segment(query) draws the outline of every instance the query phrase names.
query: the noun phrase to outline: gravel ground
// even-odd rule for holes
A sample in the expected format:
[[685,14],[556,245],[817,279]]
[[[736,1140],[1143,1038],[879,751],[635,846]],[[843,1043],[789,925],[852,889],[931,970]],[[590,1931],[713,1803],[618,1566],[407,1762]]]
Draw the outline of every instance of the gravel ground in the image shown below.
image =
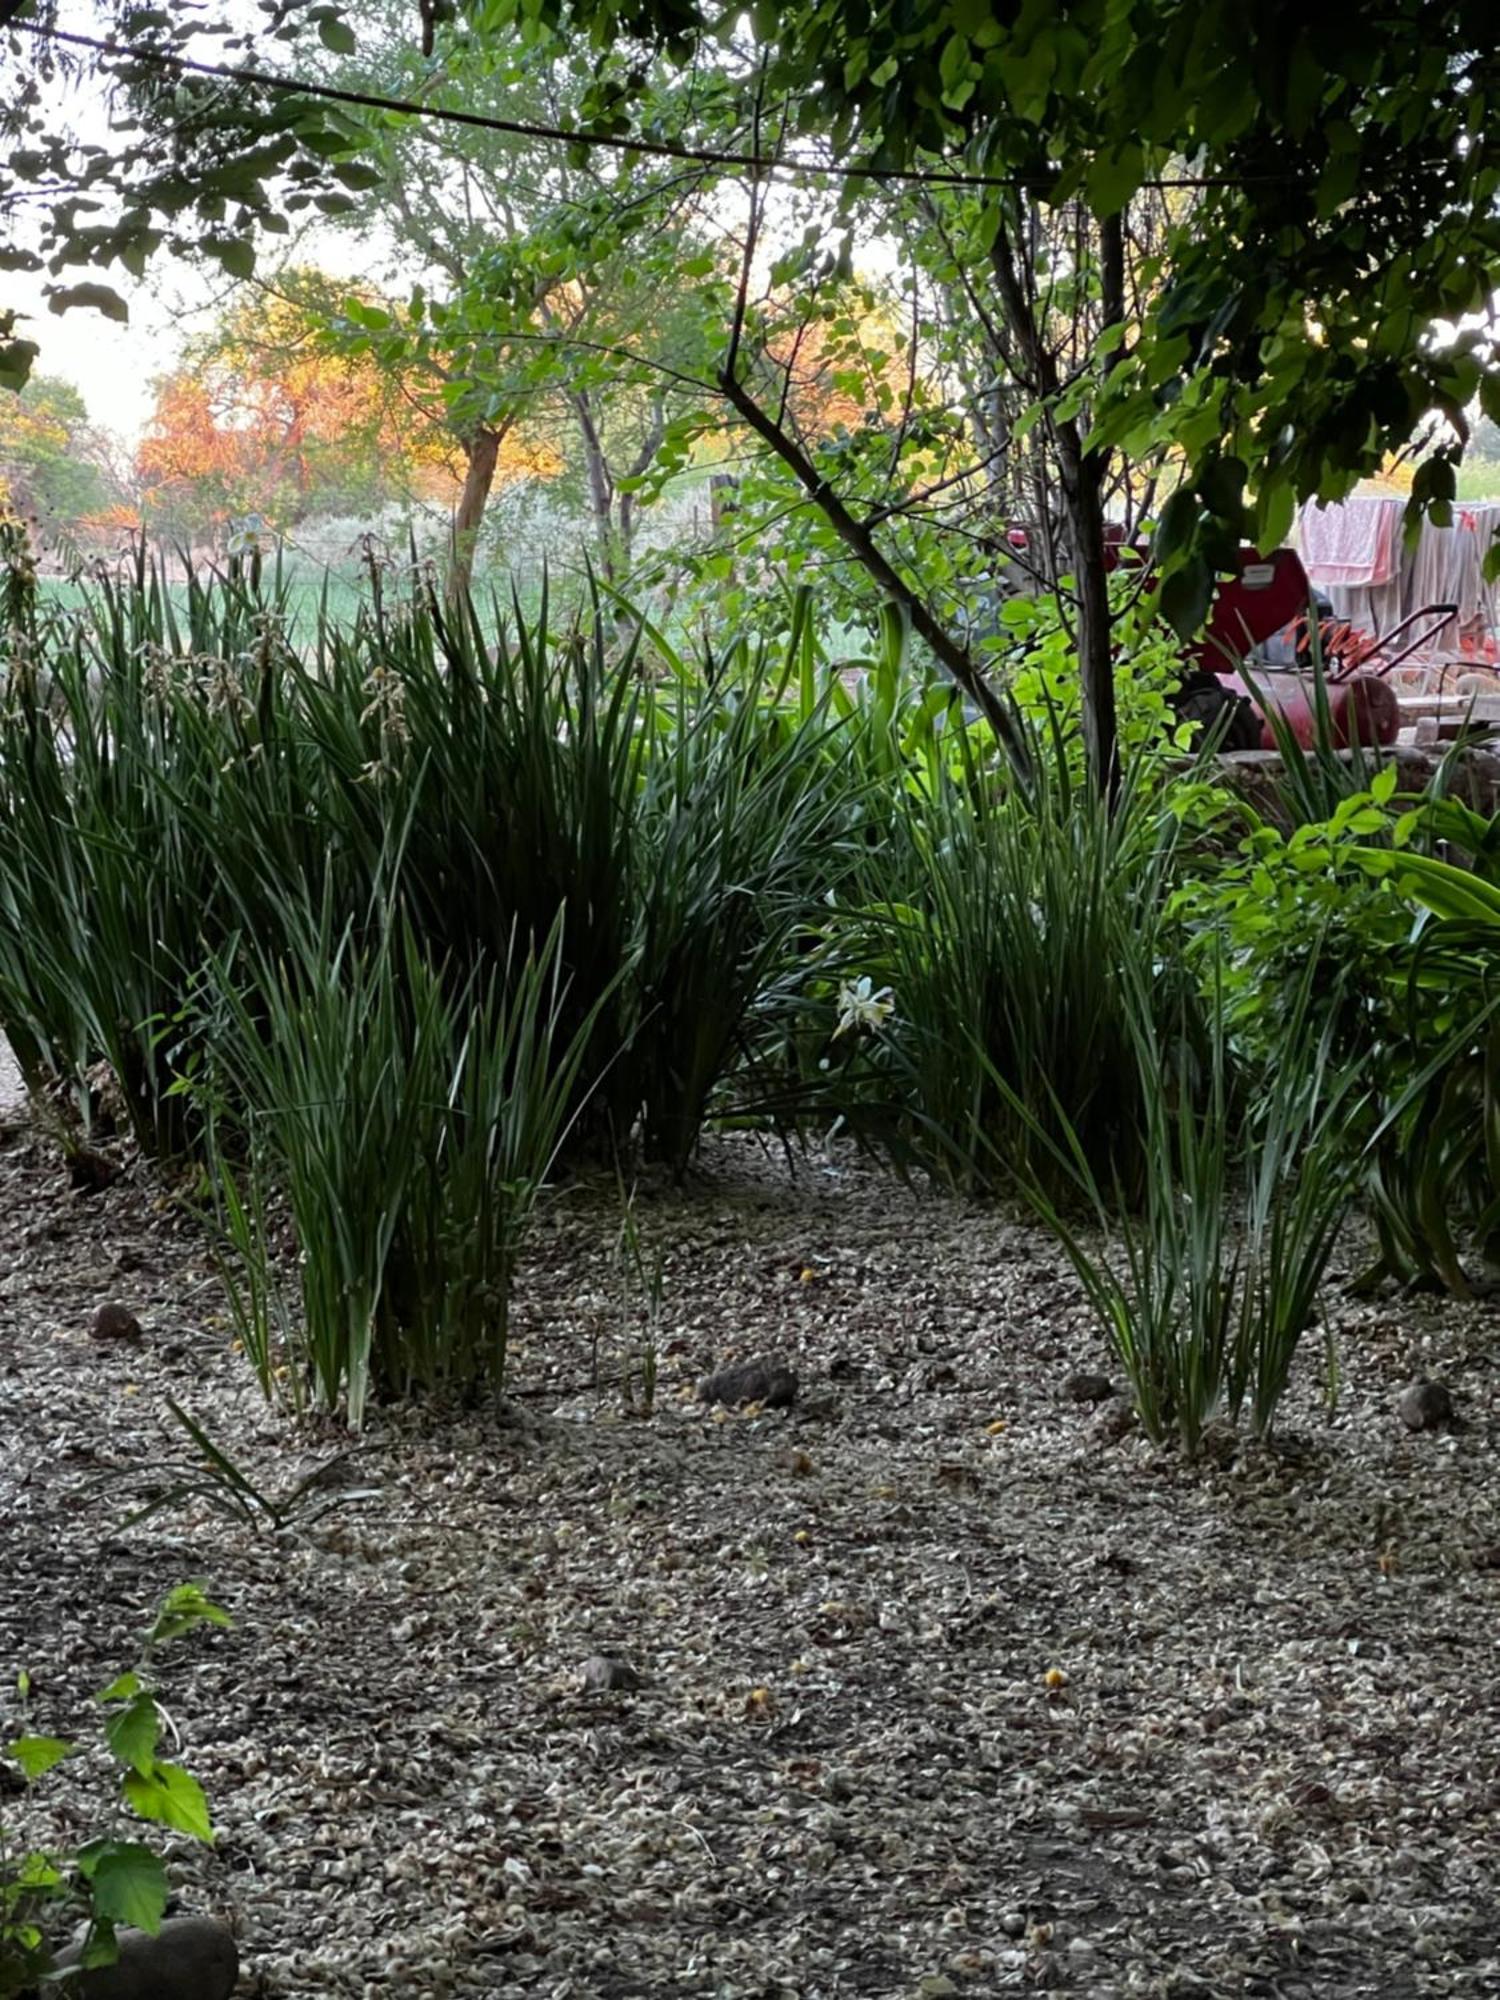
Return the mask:
[[[74,1192],[45,1139],[13,1119],[0,1145],[0,1689],[30,1668],[34,1729],[86,1732],[90,1692],[119,1668],[165,1587],[200,1577],[236,1620],[162,1657],[167,1706],[220,1827],[216,1849],[170,1848],[184,1908],[225,1914],[240,1934],[244,1996],[928,1996],[1039,1990],[1092,1995],[1500,1996],[1496,1607],[1500,1605],[1500,1351],[1494,1306],[1335,1300],[1344,1382],[1330,1418],[1310,1358],[1274,1452],[1221,1440],[1197,1469],[1149,1448],[1116,1402],[1074,1403],[1067,1378],[1109,1366],[1060,1257],[1014,1220],[906,1188],[837,1153],[788,1167],[746,1142],[715,1143],[687,1190],[643,1189],[637,1222],[665,1263],[656,1333],[620,1305],[613,1186],[565,1188],[548,1211],[518,1294],[515,1394],[504,1410],[380,1414],[293,1532],[257,1534],[191,1501],[124,1531],[132,1496],[191,1453],[163,1428],[167,1395],[183,1400],[262,1488],[281,1493],[342,1443],[267,1410],[233,1342],[202,1238],[138,1163],[101,1193]],[[705,1369],[762,1350],[791,1362],[802,1390],[793,1412],[708,1412],[693,1396]],[[80,1838],[104,1774],[81,1759],[44,1783],[29,1830]],[[1414,1373],[1449,1385],[1461,1426],[1413,1436],[1392,1413]],[[140,1317],[139,1342],[92,1340],[92,1313],[114,1299]],[[655,1412],[641,1414],[640,1363],[648,1340],[658,1355]]]

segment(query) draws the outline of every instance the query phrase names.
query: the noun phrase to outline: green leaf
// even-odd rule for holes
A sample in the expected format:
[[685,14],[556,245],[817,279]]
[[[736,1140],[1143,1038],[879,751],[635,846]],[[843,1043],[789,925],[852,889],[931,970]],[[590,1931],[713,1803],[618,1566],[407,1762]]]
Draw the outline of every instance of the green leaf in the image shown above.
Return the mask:
[[248,239],[237,237],[215,237],[205,242],[204,248],[230,276],[248,280],[255,271],[256,255],[254,246]]
[[38,344],[27,340],[13,339],[0,342],[0,388],[18,392],[25,386],[39,351]]
[[1295,518],[1296,500],[1294,489],[1285,479],[1263,481],[1257,500],[1257,545],[1262,549],[1275,549],[1284,542]]
[[123,1673],[95,1696],[99,1702],[110,1702],[130,1700],[141,1691],[143,1684],[138,1674],[132,1670]]
[[230,1630],[234,1624],[228,1613],[207,1597],[200,1583],[190,1582],[175,1587],[163,1600],[147,1638],[147,1645],[154,1646],[182,1635],[204,1622]]
[[1198,486],[1204,502],[1211,512],[1226,520],[1238,523],[1242,513],[1244,491],[1248,478],[1248,468],[1244,460],[1232,456],[1213,459],[1199,474]]
[[1087,169],[1086,180],[1091,206],[1098,216],[1111,216],[1121,212],[1138,189],[1145,167],[1143,152],[1137,144],[1126,144],[1095,156]]
[[1190,545],[1197,527],[1200,509],[1196,494],[1190,487],[1182,486],[1170,495],[1162,509],[1156,533],[1156,552],[1159,562],[1166,563]]
[[357,50],[356,37],[345,19],[340,16],[328,15],[318,22],[319,36],[324,46],[332,52],[346,56],[355,54]]
[[16,1887],[23,1891],[44,1893],[62,1888],[64,1884],[62,1871],[52,1857],[39,1851],[32,1851],[23,1855],[13,1867],[13,1880]]
[[34,1781],[73,1753],[75,1746],[63,1740],[50,1737],[31,1735],[16,1739],[6,1746],[6,1754],[21,1767],[28,1781]]
[[95,1923],[91,1925],[78,1962],[81,1969],[87,1971],[109,1967],[118,1961],[118,1949],[113,1920],[100,1914]]
[[105,1733],[111,1750],[117,1759],[143,1777],[149,1777],[153,1769],[160,1732],[160,1721],[155,1699],[144,1691],[135,1696],[126,1707],[109,1719]]
[[163,1763],[155,1766],[149,1776],[133,1771],[126,1774],[122,1786],[125,1797],[139,1817],[174,1828],[209,1844],[214,1837],[205,1797],[199,1783],[181,1767]]
[[90,282],[67,287],[51,288],[47,303],[51,312],[60,315],[78,306],[97,310],[113,321],[124,323],[128,321],[129,313],[125,300],[111,286]]
[[1399,891],[1441,918],[1500,928],[1500,890],[1467,870],[1428,856],[1403,853],[1391,861],[1390,872]]
[[1199,557],[1186,561],[1163,579],[1159,594],[1160,613],[1183,640],[1190,639],[1199,631],[1206,620],[1213,593],[1213,576],[1208,563]]
[[77,1858],[80,1870],[91,1883],[94,1913],[114,1924],[125,1924],[152,1934],[158,1931],[167,1906],[168,1886],[165,1868],[160,1858],[144,1845],[116,1840],[99,1840],[80,1849]]

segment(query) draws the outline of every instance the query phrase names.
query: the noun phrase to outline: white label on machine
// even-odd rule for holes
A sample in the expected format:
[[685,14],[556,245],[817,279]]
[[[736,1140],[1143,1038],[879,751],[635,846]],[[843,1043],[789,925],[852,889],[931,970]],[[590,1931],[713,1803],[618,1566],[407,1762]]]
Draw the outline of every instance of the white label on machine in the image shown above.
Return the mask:
[[1275,565],[1268,562],[1247,565],[1243,570],[1241,580],[1246,589],[1257,590],[1269,587],[1275,579]]

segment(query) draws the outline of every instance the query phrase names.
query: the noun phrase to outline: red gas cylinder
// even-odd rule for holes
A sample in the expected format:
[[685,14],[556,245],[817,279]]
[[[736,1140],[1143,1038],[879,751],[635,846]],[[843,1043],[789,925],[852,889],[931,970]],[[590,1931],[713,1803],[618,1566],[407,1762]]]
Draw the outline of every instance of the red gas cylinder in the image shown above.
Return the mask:
[[[1384,679],[1372,674],[1356,674],[1347,679],[1325,684],[1333,748],[1344,748],[1356,741],[1365,746],[1385,746],[1395,741],[1400,727],[1400,708],[1395,693]],[[1274,707],[1290,726],[1298,744],[1309,750],[1317,744],[1318,732],[1315,683],[1309,676],[1264,670],[1255,671],[1253,688],[1238,676],[1226,676],[1227,683],[1248,696],[1262,712]],[[1262,720],[1262,747],[1271,751],[1278,747],[1270,721]]]

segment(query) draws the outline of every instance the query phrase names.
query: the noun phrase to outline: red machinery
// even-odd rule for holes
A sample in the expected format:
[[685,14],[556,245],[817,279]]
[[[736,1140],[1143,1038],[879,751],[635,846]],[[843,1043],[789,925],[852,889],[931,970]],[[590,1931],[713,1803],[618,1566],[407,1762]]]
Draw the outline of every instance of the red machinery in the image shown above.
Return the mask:
[[[1229,710],[1220,746],[1227,749],[1278,748],[1268,709],[1282,716],[1303,748],[1313,748],[1318,738],[1318,664],[1325,689],[1332,744],[1341,748],[1355,742],[1384,745],[1394,741],[1400,726],[1400,706],[1386,676],[1432,642],[1457,614],[1457,605],[1439,603],[1416,611],[1378,639],[1321,614],[1299,554],[1282,548],[1265,557],[1249,547],[1241,549],[1237,574],[1218,583],[1204,635],[1187,653],[1189,664],[1177,702],[1179,712],[1212,727]],[[1106,562],[1111,571],[1126,563],[1149,565],[1149,547],[1126,545],[1120,526],[1106,526]],[[1017,552],[1026,550],[1033,532],[1017,524],[1006,539]]]
[[[1298,553],[1284,548],[1265,556],[1244,548],[1236,576],[1219,584],[1203,637],[1191,651],[1197,671],[1189,681],[1189,711],[1207,721],[1214,706],[1209,681],[1222,690],[1216,706],[1248,699],[1259,723],[1259,747],[1276,749],[1276,735],[1265,713],[1273,707],[1285,719],[1300,745],[1308,749],[1317,742],[1317,661],[1320,657],[1333,745],[1392,743],[1400,726],[1399,704],[1386,676],[1415,653],[1428,646],[1457,614],[1457,605],[1441,604],[1420,609],[1378,640],[1316,615],[1311,588]],[[1248,747],[1243,729],[1234,747]]]

